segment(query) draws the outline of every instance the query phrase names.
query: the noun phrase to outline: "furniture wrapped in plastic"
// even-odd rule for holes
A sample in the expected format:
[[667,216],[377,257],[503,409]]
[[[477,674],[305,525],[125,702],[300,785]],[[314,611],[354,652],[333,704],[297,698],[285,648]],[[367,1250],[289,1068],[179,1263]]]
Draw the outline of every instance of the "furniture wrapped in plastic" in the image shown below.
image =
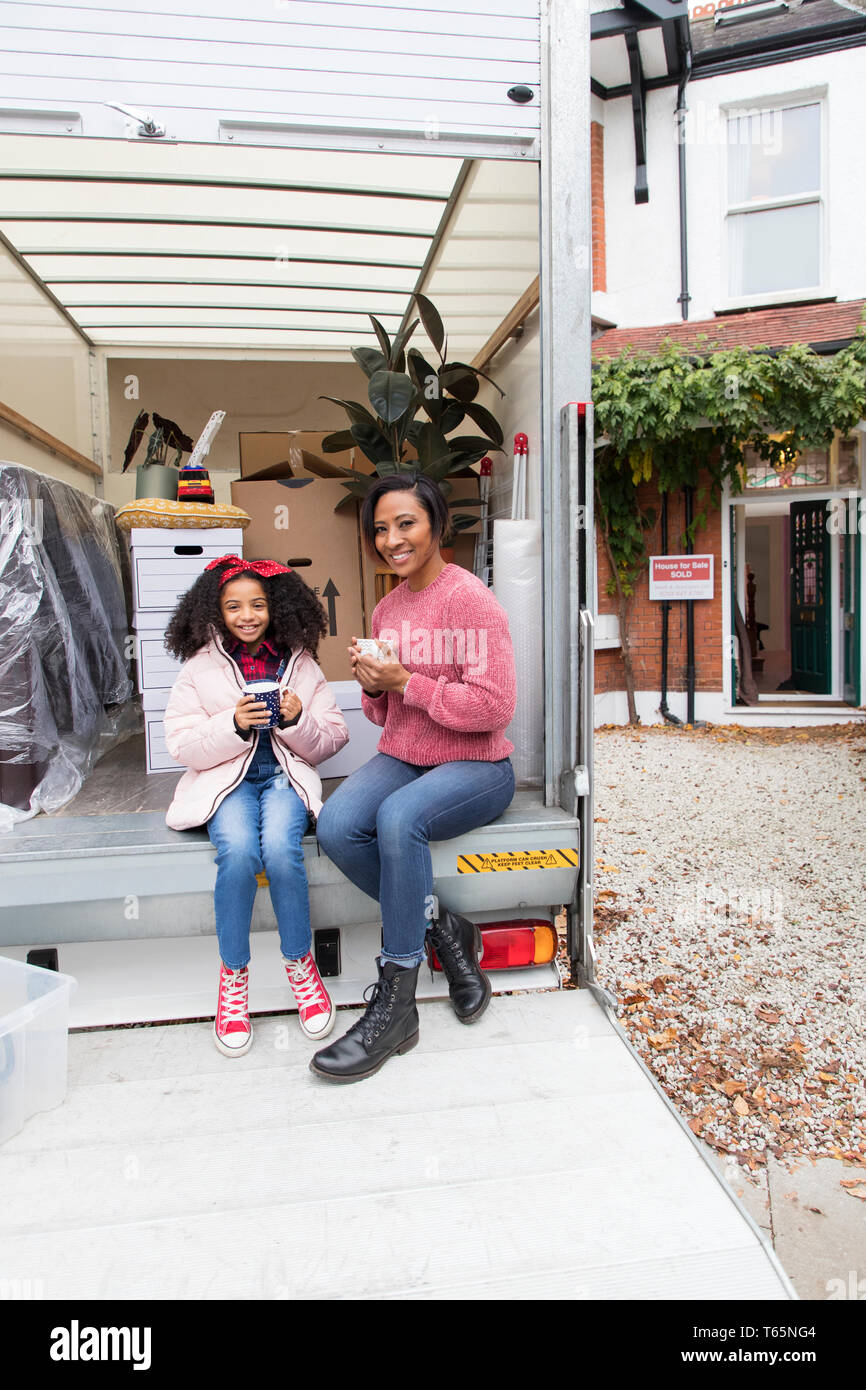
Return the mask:
[[113,507],[62,482],[17,464],[0,462],[0,829],[39,812],[55,812],[75,796],[95,759],[137,727],[138,714],[131,702],[129,622],[129,565],[125,542],[115,524]]

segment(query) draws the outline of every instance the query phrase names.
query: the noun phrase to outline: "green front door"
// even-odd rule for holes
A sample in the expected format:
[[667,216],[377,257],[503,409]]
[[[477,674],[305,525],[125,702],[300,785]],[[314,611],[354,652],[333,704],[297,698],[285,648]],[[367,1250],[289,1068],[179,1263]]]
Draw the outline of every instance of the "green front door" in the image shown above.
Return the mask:
[[791,599],[791,624],[792,684],[796,688],[818,694],[830,694],[831,637],[830,618],[830,538],[827,527],[827,499],[814,499],[807,501],[792,501],[790,507]]

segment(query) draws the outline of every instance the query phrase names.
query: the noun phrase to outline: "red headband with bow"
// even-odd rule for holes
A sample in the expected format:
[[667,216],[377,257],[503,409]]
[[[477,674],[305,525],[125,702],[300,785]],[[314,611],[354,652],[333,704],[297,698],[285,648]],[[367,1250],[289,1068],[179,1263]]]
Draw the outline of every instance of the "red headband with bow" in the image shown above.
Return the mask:
[[220,587],[230,580],[245,572],[252,571],[261,577],[269,578],[281,574],[288,574],[293,572],[291,568],[269,560],[246,560],[234,555],[225,555],[211,561],[205,568],[209,570],[215,569],[222,565],[227,566],[220,577]]

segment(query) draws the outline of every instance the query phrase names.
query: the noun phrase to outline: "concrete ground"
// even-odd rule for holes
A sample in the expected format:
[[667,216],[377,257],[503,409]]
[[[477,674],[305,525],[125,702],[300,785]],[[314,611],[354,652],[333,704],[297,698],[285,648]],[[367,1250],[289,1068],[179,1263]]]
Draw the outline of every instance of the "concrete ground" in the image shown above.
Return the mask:
[[791,1160],[792,1170],[770,1156],[766,1167],[752,1174],[705,1145],[705,1155],[730,1183],[741,1203],[772,1244],[779,1259],[801,1299],[812,1301],[866,1299],[866,1202],[850,1195],[840,1183],[861,1180],[860,1192],[866,1195],[866,1170],[832,1158]]

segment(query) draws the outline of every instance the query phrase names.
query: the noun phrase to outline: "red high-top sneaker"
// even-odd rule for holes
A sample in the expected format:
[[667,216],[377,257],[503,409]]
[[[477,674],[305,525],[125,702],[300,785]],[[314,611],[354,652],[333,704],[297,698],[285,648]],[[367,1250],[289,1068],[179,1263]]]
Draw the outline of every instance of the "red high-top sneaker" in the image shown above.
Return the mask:
[[317,1040],[324,1038],[331,1030],[335,1020],[336,1010],[325,988],[312,955],[309,951],[305,956],[297,960],[283,958],[287,976],[298,1008],[299,1023],[304,1034],[310,1039]]
[[248,1051],[252,1043],[252,1030],[248,1012],[248,967],[232,971],[221,960],[218,1003],[213,1029],[215,1045],[225,1056],[236,1057],[242,1055]]

